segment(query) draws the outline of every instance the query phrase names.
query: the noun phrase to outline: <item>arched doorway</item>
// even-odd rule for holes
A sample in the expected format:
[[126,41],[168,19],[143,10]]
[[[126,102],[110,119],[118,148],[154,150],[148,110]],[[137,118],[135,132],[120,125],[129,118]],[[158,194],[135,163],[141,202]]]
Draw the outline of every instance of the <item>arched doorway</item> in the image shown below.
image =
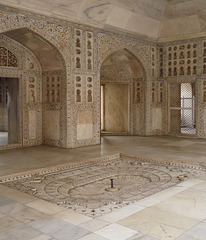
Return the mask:
[[[39,145],[43,143],[48,145],[66,147],[66,124],[64,124],[66,117],[66,74],[65,65],[62,57],[58,50],[48,41],[38,34],[26,28],[21,28],[15,30],[7,31],[0,35],[0,47],[8,49],[16,56],[18,64],[16,67],[10,67],[0,64],[0,79],[6,79],[7,83],[11,78],[16,80],[16,84],[18,81],[18,100],[19,104],[17,112],[19,119],[18,140],[7,143],[9,144],[0,146],[0,149],[12,148],[24,146],[30,146]],[[12,115],[12,121],[14,121],[14,115]]]
[[19,83],[19,79],[17,78],[4,78],[0,77],[0,145],[17,144],[20,140],[20,114]]
[[133,54],[126,49],[123,49],[115,52],[106,58],[102,65],[100,70],[101,88],[101,133],[109,135],[126,135],[135,134],[139,135],[143,134],[144,128],[144,100],[145,96],[144,91],[144,72],[140,62],[138,60]]

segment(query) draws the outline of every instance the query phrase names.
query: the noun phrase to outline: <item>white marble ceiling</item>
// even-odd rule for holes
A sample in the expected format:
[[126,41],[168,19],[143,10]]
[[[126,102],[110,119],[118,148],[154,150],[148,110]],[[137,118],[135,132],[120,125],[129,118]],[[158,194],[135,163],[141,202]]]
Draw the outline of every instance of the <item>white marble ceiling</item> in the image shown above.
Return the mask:
[[0,4],[6,5],[43,14],[49,16],[65,20],[73,21],[103,28],[112,28],[142,35],[147,37],[156,39],[160,38],[186,35],[189,34],[194,34],[206,32],[206,0],[5,0],[0,0]]

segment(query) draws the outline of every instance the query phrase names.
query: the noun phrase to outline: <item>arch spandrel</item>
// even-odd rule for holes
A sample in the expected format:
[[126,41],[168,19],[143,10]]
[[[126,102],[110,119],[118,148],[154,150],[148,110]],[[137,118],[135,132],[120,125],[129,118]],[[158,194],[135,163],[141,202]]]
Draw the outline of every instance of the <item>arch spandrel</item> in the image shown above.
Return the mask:
[[[61,63],[56,69],[52,67],[48,68],[40,62],[44,74],[35,81],[44,79],[46,73],[51,79],[54,75],[56,82],[57,76],[61,76],[61,97],[60,102],[56,105],[48,104],[45,106],[41,104],[44,99],[44,94],[42,100],[35,95],[35,102],[32,97],[26,95],[25,92],[29,92],[27,87],[33,84],[25,84],[28,79],[27,83],[33,75],[25,79],[25,72],[22,72],[26,65],[25,61],[25,52],[14,48],[14,53],[19,51],[17,55],[21,58],[22,65],[18,73],[18,77],[23,76],[20,82],[21,84],[20,89],[24,89],[23,94],[23,102],[30,102],[25,105],[23,122],[24,120],[23,145],[24,146],[39,144],[44,141],[49,145],[62,146],[66,146],[67,138],[66,111],[67,83],[70,79],[67,74],[70,70],[70,35],[69,33],[70,29],[63,26],[61,26],[41,20],[36,20],[16,14],[4,12],[0,14],[0,32],[4,37],[29,50],[36,56],[38,60],[42,57],[41,52],[38,55],[38,47],[35,48],[35,42],[31,42],[32,38],[30,37],[28,42],[26,42],[28,38],[22,39],[21,36],[22,31],[26,37],[30,34],[36,38],[36,42],[42,41],[42,49],[45,45],[45,50],[48,54],[52,51],[58,54],[58,58]],[[33,126],[41,126],[37,129],[44,128],[44,133],[47,120],[46,116],[49,114],[53,114],[59,112],[55,116],[58,120],[58,129],[48,137],[40,135],[43,133],[39,130],[39,133],[36,139],[29,139],[33,136],[29,129],[29,122],[30,117],[37,114],[36,120],[39,123]],[[55,106],[62,106],[55,111]],[[42,91],[38,86],[38,93]],[[41,115],[41,110],[45,114]],[[15,37],[11,37],[13,33]],[[7,77],[12,77],[11,74]],[[15,71],[15,78],[17,75]],[[49,63],[50,59],[47,58]],[[39,102],[40,99],[41,103],[35,103]],[[36,133],[36,130],[32,131]]]
[[108,57],[114,53],[122,50],[126,50],[130,53],[135,56],[137,61],[141,67],[144,72],[144,79],[146,79],[149,60],[149,46],[145,46],[141,44],[137,43],[131,43],[131,42],[114,37],[103,34],[99,34],[98,39],[98,69],[100,70],[101,67],[103,63]]
[[0,17],[0,22],[3,24],[0,24],[0,33],[4,33],[10,31],[21,29],[25,28],[30,30],[39,35],[46,40],[56,48],[64,58],[64,61],[68,63],[70,60],[70,29],[71,28],[58,25],[41,20],[30,19],[30,18],[16,14],[7,13],[5,12],[1,12]]
[[[145,80],[146,76],[146,73],[143,65],[141,61],[131,52],[128,49],[124,48],[118,50],[114,52],[108,56],[104,60],[101,65],[100,72],[100,76],[106,79],[107,78],[104,73],[108,72],[112,72],[113,73],[109,75],[116,75],[116,77],[111,77],[115,80],[115,78],[119,79],[120,80],[127,80],[131,79],[136,80]],[[124,76],[121,77],[119,74],[120,68],[123,73],[124,71]]]
[[[23,51],[21,49],[20,44],[16,42],[2,34],[0,34],[0,46],[8,50],[9,51],[16,57],[17,61],[17,67],[14,69],[22,69],[23,67],[23,60],[22,62],[23,56]],[[0,66],[0,67],[4,67],[5,66]]]

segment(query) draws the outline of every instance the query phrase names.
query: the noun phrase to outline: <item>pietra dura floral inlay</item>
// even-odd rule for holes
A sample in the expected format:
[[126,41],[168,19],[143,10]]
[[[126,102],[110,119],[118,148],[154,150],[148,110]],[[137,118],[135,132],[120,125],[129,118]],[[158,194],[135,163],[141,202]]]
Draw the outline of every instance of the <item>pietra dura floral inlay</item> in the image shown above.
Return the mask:
[[[74,165],[68,164],[54,167],[46,168],[8,177],[1,178],[2,184],[29,194],[46,201],[60,205],[79,213],[85,214],[86,216],[97,217],[110,212],[114,209],[123,207],[174,185],[204,172],[205,169],[197,166],[193,166],[185,164],[177,164],[169,161],[139,156],[134,157],[121,154],[117,154],[95,159]],[[111,187],[111,178],[113,183]]]

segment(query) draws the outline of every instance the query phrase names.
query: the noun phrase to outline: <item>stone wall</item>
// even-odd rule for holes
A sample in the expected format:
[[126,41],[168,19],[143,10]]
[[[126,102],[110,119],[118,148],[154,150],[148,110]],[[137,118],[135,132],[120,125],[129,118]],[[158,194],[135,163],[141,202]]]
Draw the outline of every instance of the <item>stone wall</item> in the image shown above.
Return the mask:
[[[170,115],[169,108],[170,85],[174,83],[191,83],[196,87],[194,88],[196,99],[196,119],[197,137],[202,138],[206,137],[205,123],[206,119],[205,120],[204,112],[206,107],[205,102],[206,100],[204,96],[206,96],[205,92],[206,78],[206,38],[204,37],[191,39],[174,41],[158,44],[158,54],[159,70],[158,77],[154,84],[162,83],[164,88],[163,95],[164,106],[162,107],[163,113],[164,111],[163,118],[165,123],[164,134],[170,134],[169,123],[169,119]],[[156,96],[159,94],[157,88],[153,91]],[[158,104],[156,100],[155,105]]]
[[104,131],[108,132],[123,133],[128,133],[129,131],[129,117],[128,100],[129,84],[121,84],[115,83],[117,84],[111,83],[107,83],[105,84],[104,85],[104,90],[105,94],[104,99],[105,97],[105,122],[104,127],[105,125]]
[[[42,143],[42,135],[41,112],[42,110],[40,102],[41,100],[41,85],[42,79],[41,68],[37,59],[32,52],[25,48],[21,45],[7,37],[1,34],[0,39],[0,43],[1,49],[4,49],[10,52],[14,55],[16,59],[16,63],[8,67],[8,63],[1,61],[0,76],[5,79],[19,79],[18,83],[19,91],[18,93],[19,97],[19,123],[20,127],[18,135],[19,135],[19,140],[12,147],[37,145]],[[34,115],[32,125],[30,124],[29,113],[31,109]],[[34,135],[29,132],[36,132],[35,138],[30,135],[35,136]],[[1,149],[5,149],[7,146],[1,146]],[[8,113],[7,109],[4,110]]]
[[[196,83],[197,109],[197,137],[206,138],[206,120],[205,116],[206,106],[206,37],[180,41],[164,42],[160,43],[147,40],[130,35],[119,34],[82,25],[45,17],[5,7],[1,9],[0,20],[0,47],[4,47],[16,56],[18,66],[0,66],[0,77],[19,79],[20,108],[22,113],[20,117],[20,140],[18,144],[11,147],[37,145],[42,143],[53,146],[72,148],[100,143],[100,83],[123,83],[128,84],[129,126],[128,133],[135,135],[165,135],[170,134],[169,123],[169,83],[182,82]],[[106,60],[112,55],[123,50],[128,52],[128,56],[132,55],[131,66],[136,62],[134,73],[127,78],[123,75],[113,74],[118,80],[101,73],[101,69]],[[20,37],[21,33],[28,37],[27,41]],[[42,44],[39,52],[37,42]]]

